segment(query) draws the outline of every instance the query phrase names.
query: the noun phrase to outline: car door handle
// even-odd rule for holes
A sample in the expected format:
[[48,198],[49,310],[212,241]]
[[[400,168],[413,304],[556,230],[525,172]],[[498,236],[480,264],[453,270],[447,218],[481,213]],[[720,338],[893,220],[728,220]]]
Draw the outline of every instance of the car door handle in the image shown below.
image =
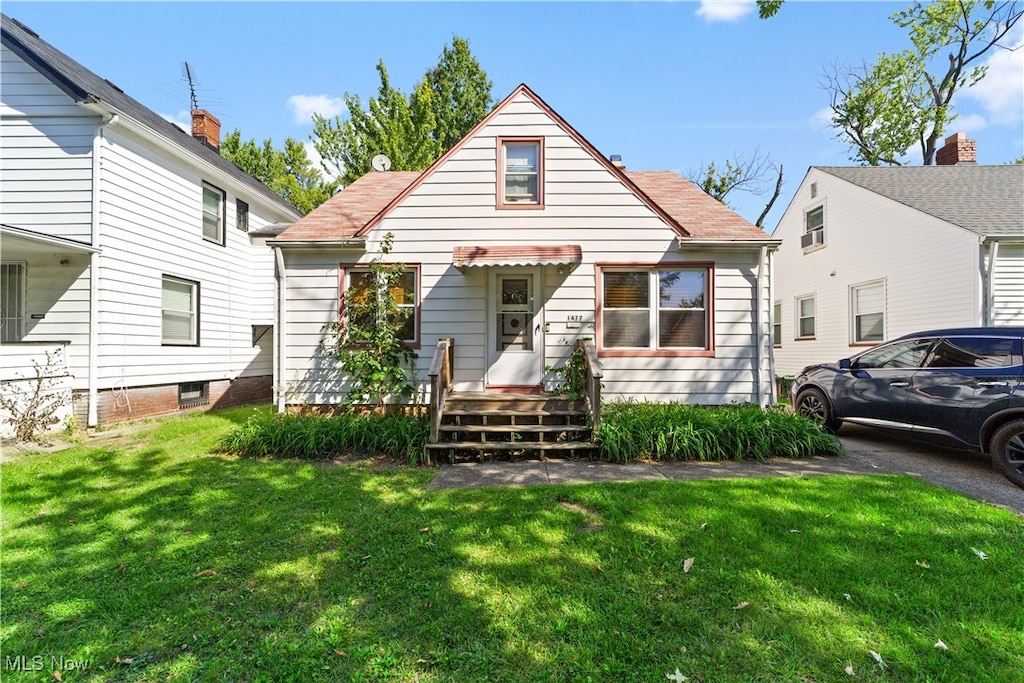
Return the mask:
[[977,382],[978,386],[986,387],[1008,386],[1008,382],[1004,381],[985,381],[983,382]]
[[889,387],[895,387],[899,388],[906,387],[910,386],[910,383],[906,381],[893,381],[895,382],[890,382]]

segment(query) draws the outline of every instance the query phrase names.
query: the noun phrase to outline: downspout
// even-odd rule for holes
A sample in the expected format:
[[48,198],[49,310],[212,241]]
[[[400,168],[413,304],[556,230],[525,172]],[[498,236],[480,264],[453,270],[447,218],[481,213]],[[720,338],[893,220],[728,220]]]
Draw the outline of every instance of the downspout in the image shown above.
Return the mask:
[[278,295],[275,301],[274,334],[274,344],[276,351],[273,357],[273,375],[275,382],[274,390],[276,394],[275,399],[279,413],[285,411],[285,386],[283,374],[285,369],[286,347],[284,328],[285,323],[287,282],[283,253],[279,246],[271,245],[275,256],[275,277]]
[[755,376],[758,403],[762,408],[767,405],[764,394],[762,372],[764,357],[764,332],[763,328],[764,318],[764,295],[765,291],[764,280],[765,262],[767,258],[767,247],[762,245],[759,252],[759,259],[757,275],[756,296],[755,334],[756,352],[756,365]]
[[987,268],[984,275],[983,290],[983,326],[995,326],[995,313],[994,309],[995,301],[994,275],[998,256],[999,246],[999,241],[993,241],[989,243]]
[[92,158],[91,209],[90,224],[90,243],[96,250],[91,253],[90,260],[88,355],[88,404],[87,427],[95,427],[98,423],[98,383],[99,319],[100,263],[101,212],[100,201],[102,186],[101,180],[102,150],[104,142],[104,129],[118,125],[119,116],[114,114],[99,123],[93,143]]

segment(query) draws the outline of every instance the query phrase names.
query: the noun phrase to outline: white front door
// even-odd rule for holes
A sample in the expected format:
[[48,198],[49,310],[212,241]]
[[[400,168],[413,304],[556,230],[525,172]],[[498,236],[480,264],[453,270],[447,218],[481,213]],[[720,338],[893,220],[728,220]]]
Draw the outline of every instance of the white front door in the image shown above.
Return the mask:
[[543,379],[543,340],[540,304],[541,298],[537,290],[541,285],[541,272],[539,268],[498,269],[493,267],[489,276],[490,303],[488,307],[488,370],[486,382],[489,386],[510,386],[533,387],[541,384]]

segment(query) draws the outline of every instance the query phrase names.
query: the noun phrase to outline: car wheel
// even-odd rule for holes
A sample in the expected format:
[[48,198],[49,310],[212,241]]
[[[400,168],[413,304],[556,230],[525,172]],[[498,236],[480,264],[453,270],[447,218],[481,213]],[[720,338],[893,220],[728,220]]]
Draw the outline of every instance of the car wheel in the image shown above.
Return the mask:
[[993,436],[990,447],[990,451],[994,467],[1013,483],[1024,488],[1024,419],[1017,419],[1006,424],[997,430]]
[[811,388],[801,391],[798,395],[796,401],[796,411],[800,414],[819,424],[828,431],[833,433],[837,431],[842,423],[834,417],[831,407],[823,392],[815,388]]

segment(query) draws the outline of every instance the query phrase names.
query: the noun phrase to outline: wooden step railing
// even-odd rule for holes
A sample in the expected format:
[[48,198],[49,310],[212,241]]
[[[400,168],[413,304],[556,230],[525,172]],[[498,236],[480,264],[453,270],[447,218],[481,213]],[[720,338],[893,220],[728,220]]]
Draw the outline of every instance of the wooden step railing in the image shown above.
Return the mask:
[[448,338],[438,341],[429,371],[431,387],[430,398],[430,432],[429,443],[437,444],[446,400],[453,387],[454,361],[454,343],[452,339]]

